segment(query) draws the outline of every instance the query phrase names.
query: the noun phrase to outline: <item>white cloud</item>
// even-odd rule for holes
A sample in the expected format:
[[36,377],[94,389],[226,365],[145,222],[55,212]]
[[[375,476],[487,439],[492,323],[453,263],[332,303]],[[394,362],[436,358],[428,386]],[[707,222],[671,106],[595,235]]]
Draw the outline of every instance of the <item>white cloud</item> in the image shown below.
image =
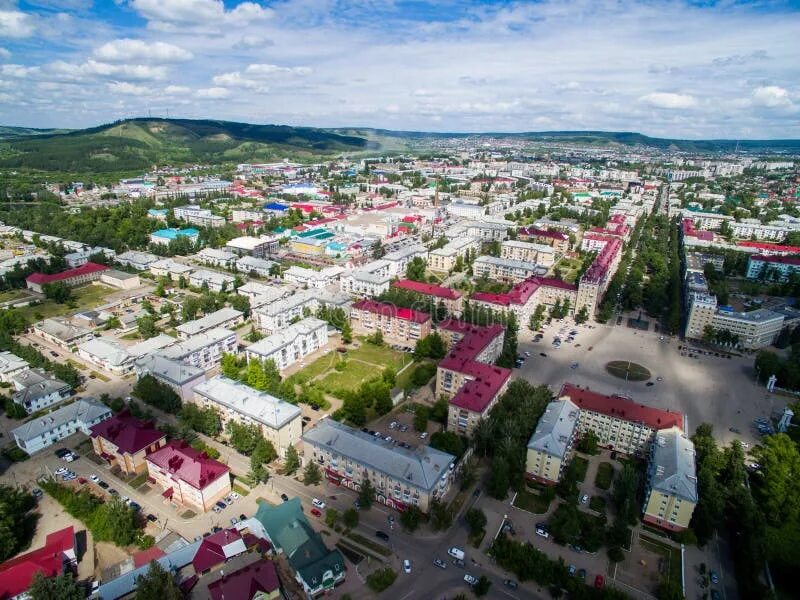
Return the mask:
[[32,16],[21,11],[15,10],[0,10],[0,39],[5,38],[26,38],[32,36],[37,29]]
[[274,75],[292,75],[303,76],[308,75],[312,72],[311,68],[303,66],[295,67],[283,67],[272,64],[250,64],[245,70],[246,74],[255,77],[262,77]]
[[235,87],[263,93],[269,90],[268,83],[275,82],[281,78],[306,76],[312,74],[312,69],[304,66],[294,67],[283,67],[272,64],[249,64],[243,74],[239,71],[224,73],[214,76],[211,81],[217,86]]
[[788,107],[792,106],[792,100],[787,90],[777,86],[762,86],[753,90],[753,101],[756,105],[769,108],[784,107]]
[[693,96],[687,94],[683,94],[660,92],[654,92],[641,97],[639,100],[653,107],[667,109],[683,109],[690,108],[696,105],[697,101]]
[[274,46],[275,44],[272,40],[260,35],[253,34],[251,35],[244,35],[237,41],[233,44],[233,48],[240,50],[247,50],[259,48],[264,48]]
[[184,86],[171,85],[164,88],[163,93],[169,95],[182,95],[191,93],[191,88]]
[[150,27],[157,30],[174,31],[189,27],[197,27],[203,29],[218,29],[226,26],[247,24],[272,18],[273,11],[253,2],[244,2],[227,11],[222,0],[131,0],[130,6],[149,22]]
[[32,76],[39,71],[39,67],[29,67],[17,64],[5,64],[0,67],[0,74],[10,77],[22,79]]
[[126,95],[141,96],[151,93],[149,88],[127,82],[112,82],[107,85],[108,90],[113,93],[117,93]]
[[198,97],[202,98],[211,99],[222,99],[230,97],[232,94],[232,92],[226,88],[222,87],[213,87],[200,89],[197,92]]
[[70,79],[80,79],[88,77],[101,77],[135,81],[158,80],[167,79],[167,69],[163,66],[157,66],[133,64],[109,64],[92,59],[88,59],[85,63],[78,64],[61,61],[57,61],[47,66],[50,73]]
[[94,50],[94,56],[99,60],[111,63],[134,63],[139,62],[157,64],[173,63],[187,61],[194,57],[192,53],[176,45],[158,41],[154,42],[135,39],[120,39],[105,44]]
[[0,59],[8,60],[11,56],[11,52],[5,48],[1,47],[0,48]]

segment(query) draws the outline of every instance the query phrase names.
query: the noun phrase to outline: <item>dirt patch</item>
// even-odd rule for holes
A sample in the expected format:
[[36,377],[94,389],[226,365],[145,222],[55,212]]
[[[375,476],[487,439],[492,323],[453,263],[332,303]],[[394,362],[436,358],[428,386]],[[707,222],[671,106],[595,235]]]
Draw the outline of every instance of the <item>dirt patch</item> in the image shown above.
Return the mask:
[[95,571],[99,577],[104,571],[108,571],[112,567],[130,558],[130,556],[126,550],[108,542],[98,542],[95,546]]

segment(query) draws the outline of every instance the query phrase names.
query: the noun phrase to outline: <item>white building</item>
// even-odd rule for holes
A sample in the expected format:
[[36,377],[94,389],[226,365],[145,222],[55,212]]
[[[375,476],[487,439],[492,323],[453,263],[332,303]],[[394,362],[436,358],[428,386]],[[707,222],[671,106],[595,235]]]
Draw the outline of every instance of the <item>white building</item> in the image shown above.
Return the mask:
[[244,256],[236,260],[235,267],[238,272],[265,278],[270,277],[273,270],[279,264],[273,261],[251,256]]
[[15,390],[12,394],[12,400],[24,409],[29,414],[42,410],[67,399],[73,394],[70,385],[56,378],[42,369],[37,369],[24,370],[10,378]]
[[18,447],[30,455],[47,447],[79,431],[88,436],[92,426],[111,417],[113,413],[110,408],[93,398],[87,398],[80,399],[69,405],[60,408],[43,416],[29,421],[11,431],[12,436]]
[[532,277],[543,276],[547,273],[547,267],[528,262],[501,258],[487,255],[476,257],[472,265],[473,271],[475,277],[485,277],[489,279],[515,283],[521,282]]
[[392,276],[403,277],[407,269],[409,263],[416,257],[420,257],[426,260],[428,252],[424,245],[418,244],[412,244],[403,248],[385,254],[382,260],[387,261],[390,265],[390,273]]
[[169,386],[178,394],[182,401],[191,401],[193,397],[193,387],[205,380],[205,369],[186,364],[160,355],[156,353],[150,353],[135,360],[135,370],[139,378],[149,374],[161,382]]
[[118,375],[123,375],[133,370],[133,365],[134,357],[128,353],[120,343],[105,337],[97,337],[78,346],[78,356],[97,367],[111,373]]
[[356,269],[348,270],[341,274],[339,279],[341,292],[355,296],[364,297],[375,297],[388,290],[393,276],[391,275],[392,263],[382,260],[375,260]]
[[2,351],[0,354],[0,381],[8,383],[11,382],[12,377],[26,370],[29,366],[28,362],[7,351]]
[[176,281],[182,276],[188,279],[189,275],[194,271],[193,267],[178,262],[170,258],[165,258],[151,263],[149,269],[152,274],[157,277],[168,277],[171,281]]
[[293,320],[304,317],[304,309],[308,310],[313,316],[321,306],[341,307],[348,313],[351,300],[348,295],[339,293],[332,293],[325,290],[309,289],[299,291],[292,295],[258,307],[254,310],[253,318],[259,329],[268,334],[278,331],[290,325]]
[[33,325],[33,333],[38,336],[53,344],[68,350],[72,347],[94,338],[94,333],[89,329],[73,325],[65,319],[58,317],[46,319]]
[[210,313],[199,319],[186,322],[176,327],[176,331],[180,339],[187,339],[194,336],[215,328],[229,328],[233,329],[237,325],[244,322],[244,314],[240,311],[231,308],[225,307],[214,312]]
[[194,205],[185,205],[187,206],[173,208],[175,218],[187,221],[189,223],[203,227],[221,227],[226,223],[223,217],[215,215],[208,209],[204,209]]
[[322,288],[332,284],[338,281],[340,276],[346,269],[338,266],[332,266],[326,267],[318,271],[311,269],[295,266],[290,266],[283,274],[283,280],[311,288]]
[[285,328],[276,332],[246,348],[247,359],[273,360],[279,370],[283,370],[324,346],[328,341],[328,326],[326,322],[314,317],[308,317]]
[[195,259],[207,265],[222,268],[232,268],[239,257],[237,254],[223,250],[212,248],[205,248],[195,255]]
[[214,271],[203,270],[199,270],[192,273],[189,277],[189,282],[191,286],[202,288],[205,283],[210,291],[220,292],[224,290],[233,290],[233,285],[235,281],[234,276]]
[[539,244],[514,240],[506,240],[501,243],[501,254],[499,258],[520,261],[534,263],[549,267],[553,265],[555,260],[555,253],[553,247],[545,244]]
[[480,250],[481,244],[479,238],[469,237],[460,237],[454,239],[441,248],[435,249],[428,253],[428,268],[437,271],[450,271],[456,263],[458,257],[464,258],[468,251],[476,253]]
[[260,237],[245,236],[236,238],[227,242],[226,247],[228,250],[240,256],[251,256],[257,258],[263,258],[268,255],[273,254],[278,250],[279,242],[277,237]]
[[172,346],[164,349],[159,352],[163,356],[191,365],[203,368],[207,370],[219,364],[224,353],[238,354],[238,346],[236,332],[219,328],[209,330],[203,333],[195,335],[188,339]]

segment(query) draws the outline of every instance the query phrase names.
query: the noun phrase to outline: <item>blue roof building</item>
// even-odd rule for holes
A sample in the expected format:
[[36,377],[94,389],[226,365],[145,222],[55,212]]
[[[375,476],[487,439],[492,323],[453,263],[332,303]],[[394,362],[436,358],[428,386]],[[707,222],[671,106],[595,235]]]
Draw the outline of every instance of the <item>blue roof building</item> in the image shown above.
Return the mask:
[[166,228],[151,233],[150,238],[151,242],[161,244],[166,244],[181,237],[186,237],[192,242],[196,242],[199,236],[199,231],[194,228],[186,228],[182,229],[172,228]]
[[275,202],[270,202],[263,206],[264,211],[270,212],[281,213],[287,211],[290,207],[287,205]]

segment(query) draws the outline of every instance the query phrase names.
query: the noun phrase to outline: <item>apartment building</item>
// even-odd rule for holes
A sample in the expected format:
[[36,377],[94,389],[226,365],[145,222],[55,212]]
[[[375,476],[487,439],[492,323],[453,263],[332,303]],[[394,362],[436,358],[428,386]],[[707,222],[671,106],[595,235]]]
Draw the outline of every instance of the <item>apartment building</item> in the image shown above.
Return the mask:
[[673,427],[659,431],[651,448],[645,488],[644,512],[643,521],[670,531],[682,531],[688,528],[695,507],[699,499],[698,495],[694,445],[687,435],[679,427]]
[[216,328],[194,336],[184,341],[159,351],[159,354],[171,359],[190,365],[208,370],[220,363],[223,354],[228,353],[237,354],[238,350],[236,332],[221,328]]
[[172,228],[168,228],[155,231],[150,234],[150,241],[152,244],[165,245],[169,245],[169,243],[180,238],[187,239],[191,244],[196,244],[199,238],[199,230],[192,228],[186,228],[182,229]]
[[208,314],[201,318],[192,321],[188,321],[176,327],[176,331],[178,335],[179,339],[187,339],[194,336],[216,328],[229,328],[233,329],[238,325],[244,322],[244,314],[240,311],[226,307]]
[[794,274],[800,271],[800,256],[760,255],[749,256],[746,277],[749,279],[762,279],[766,281],[779,281],[784,282],[788,280],[791,274]]
[[718,308],[712,320],[711,326],[716,330],[726,330],[738,337],[738,347],[750,350],[760,349],[773,344],[782,329],[785,318],[782,314],[765,309],[759,309],[748,312],[738,312],[722,308]]
[[263,258],[277,252],[279,244],[278,237],[261,237],[243,236],[231,240],[226,243],[226,249],[240,256],[250,256],[256,258]]
[[446,272],[450,271],[454,267],[458,257],[464,259],[468,250],[474,254],[480,251],[481,244],[480,239],[471,237],[457,237],[441,248],[431,250],[428,254],[428,267],[430,270]]
[[203,452],[196,450],[183,441],[173,440],[158,449],[148,454],[145,459],[149,480],[163,490],[162,496],[178,506],[202,513],[212,509],[216,502],[228,495],[231,491],[230,469],[222,463],[209,457]]
[[187,206],[173,208],[173,213],[175,218],[183,220],[191,224],[201,227],[208,227],[217,228],[225,225],[225,218],[215,215],[208,209],[204,209],[194,205],[185,205]]
[[603,296],[616,272],[622,257],[623,241],[615,237],[607,242],[599,252],[590,266],[582,276],[579,282],[575,308],[577,312],[585,307],[589,315],[594,315]]
[[119,467],[124,474],[129,475],[141,473],[147,471],[146,456],[160,448],[166,443],[166,435],[156,428],[153,421],[144,421],[135,417],[125,410],[92,426],[90,434],[94,453],[108,463],[110,467]]
[[170,258],[165,258],[151,263],[149,269],[152,275],[159,277],[167,277],[172,281],[176,281],[183,277],[188,280],[189,275],[194,271],[193,267],[176,261]]
[[81,266],[58,273],[54,274],[34,273],[30,275],[26,278],[26,288],[38,293],[44,293],[44,286],[49,284],[58,283],[63,283],[70,287],[75,287],[99,280],[101,275],[104,271],[109,270],[107,266],[91,262],[87,262]]
[[225,250],[213,248],[204,248],[193,257],[197,260],[206,265],[221,268],[232,269],[239,257],[239,255]]
[[72,389],[70,385],[58,379],[42,369],[37,368],[24,370],[15,374],[9,379],[14,388],[11,397],[12,401],[21,406],[29,414],[48,408],[65,400],[72,396]]
[[198,270],[190,274],[189,279],[190,286],[201,288],[205,285],[211,291],[216,292],[220,292],[224,290],[233,290],[235,280],[234,276],[214,271],[202,270]]
[[569,236],[565,233],[555,230],[539,229],[535,227],[522,227],[517,230],[517,239],[521,241],[550,245],[556,253],[566,253],[569,249]]
[[376,297],[388,290],[392,279],[392,263],[384,260],[375,260],[358,268],[345,271],[339,277],[340,290],[344,293],[360,297]]
[[742,221],[730,223],[733,235],[737,238],[744,239],[749,239],[779,241],[784,240],[789,233],[800,230],[800,224],[783,221],[774,221],[767,224],[763,224],[757,219],[743,219]]
[[518,283],[508,292],[500,294],[477,292],[470,297],[470,302],[473,306],[493,311],[502,312],[509,311],[515,314],[520,324],[527,324],[537,305],[544,304],[549,310],[558,302],[562,307],[568,303],[569,309],[569,314],[573,314],[577,304],[578,292],[578,287],[553,278],[534,277]]
[[157,353],[150,353],[135,359],[134,368],[138,378],[149,374],[162,383],[170,386],[184,402],[192,399],[194,386],[205,380],[205,369],[186,364],[163,356]]
[[126,272],[114,269],[109,269],[101,274],[100,278],[100,282],[109,286],[124,290],[128,290],[136,288],[141,285],[141,281],[139,275]]
[[725,215],[718,213],[712,213],[696,211],[691,211],[685,208],[682,212],[683,219],[690,219],[696,228],[704,230],[709,230],[718,231],[724,222],[732,226],[735,224],[735,218],[730,215]]
[[472,265],[473,271],[475,277],[483,277],[493,280],[514,283],[518,283],[534,277],[544,276],[547,272],[547,268],[538,264],[523,261],[501,258],[487,255],[483,255],[476,258]]
[[59,317],[46,319],[33,325],[32,332],[48,342],[67,350],[94,338],[94,333],[89,329],[73,325],[66,319]]
[[397,307],[393,305],[369,300],[360,300],[353,303],[350,310],[350,315],[353,332],[359,335],[372,335],[379,329],[382,333],[385,341],[390,344],[395,344],[413,348],[418,340],[423,338],[431,333],[431,320],[429,314],[415,310]]
[[412,292],[416,294],[423,300],[433,300],[437,305],[440,303],[444,306],[448,314],[456,316],[460,316],[463,310],[463,294],[455,289],[404,279],[392,281],[392,287]]
[[268,336],[246,348],[246,354],[248,361],[253,359],[262,360],[273,360],[279,370],[284,370],[327,344],[328,340],[328,323],[313,317],[308,317]]
[[10,432],[19,448],[31,455],[79,431],[87,435],[91,435],[91,427],[111,417],[113,413],[106,405],[91,397],[85,397],[51,412],[39,418],[31,419]]
[[419,257],[427,260],[428,251],[426,247],[420,244],[412,244],[399,249],[389,252],[383,256],[383,260],[390,264],[390,275],[398,277],[402,277],[405,275],[408,265],[414,258]]
[[26,361],[7,351],[2,351],[0,354],[0,382],[10,383],[12,377],[28,369],[29,363]]
[[287,327],[298,318],[303,318],[308,310],[313,315],[323,306],[342,308],[347,314],[351,301],[350,296],[337,292],[335,293],[319,289],[308,289],[298,291],[286,297],[281,296],[276,300],[262,304],[253,311],[253,318],[261,332],[269,334],[279,331]]
[[691,291],[686,294],[687,315],[685,331],[685,337],[688,339],[702,339],[704,333],[707,326],[712,326],[717,309],[717,302],[716,297],[707,293],[700,291]]
[[368,477],[375,491],[375,499],[380,503],[402,512],[414,505],[427,514],[433,500],[443,498],[449,489],[453,479],[455,457],[425,445],[412,449],[406,449],[394,443],[347,426],[328,418],[324,418],[303,435],[305,461],[315,461],[322,470],[325,476],[331,483],[360,491],[363,483]]
[[216,376],[194,387],[194,402],[203,407],[212,407],[217,409],[224,424],[231,420],[241,424],[258,426],[263,436],[272,443],[280,457],[284,457],[289,447],[299,441],[302,433],[302,425],[300,408],[275,397],[223,376]]
[[573,446],[577,422],[579,417],[580,409],[568,398],[563,398],[549,403],[527,445],[526,462],[526,477],[535,481],[546,484],[554,484],[558,482],[562,473],[568,462],[569,454]]
[[290,266],[283,274],[283,279],[288,282],[295,283],[301,286],[312,288],[323,288],[338,282],[339,278],[345,269],[339,266],[330,266],[317,270],[295,266]]
[[500,258],[504,259],[538,264],[547,267],[553,266],[555,259],[555,250],[551,245],[533,243],[517,240],[506,240],[501,243],[501,253]]
[[236,261],[235,266],[236,271],[264,278],[270,277],[279,264],[273,261],[247,255],[240,258]]
[[451,227],[445,232],[445,236],[449,239],[453,239],[461,237],[473,238],[481,242],[501,241],[506,239],[509,228],[515,225],[514,222],[489,216],[485,216],[480,220],[471,220],[459,222]]
[[64,255],[64,259],[68,267],[73,268],[79,267],[89,262],[91,257],[96,254],[101,254],[106,258],[112,260],[116,259],[116,253],[113,249],[100,247],[85,247],[80,250],[73,252]]

